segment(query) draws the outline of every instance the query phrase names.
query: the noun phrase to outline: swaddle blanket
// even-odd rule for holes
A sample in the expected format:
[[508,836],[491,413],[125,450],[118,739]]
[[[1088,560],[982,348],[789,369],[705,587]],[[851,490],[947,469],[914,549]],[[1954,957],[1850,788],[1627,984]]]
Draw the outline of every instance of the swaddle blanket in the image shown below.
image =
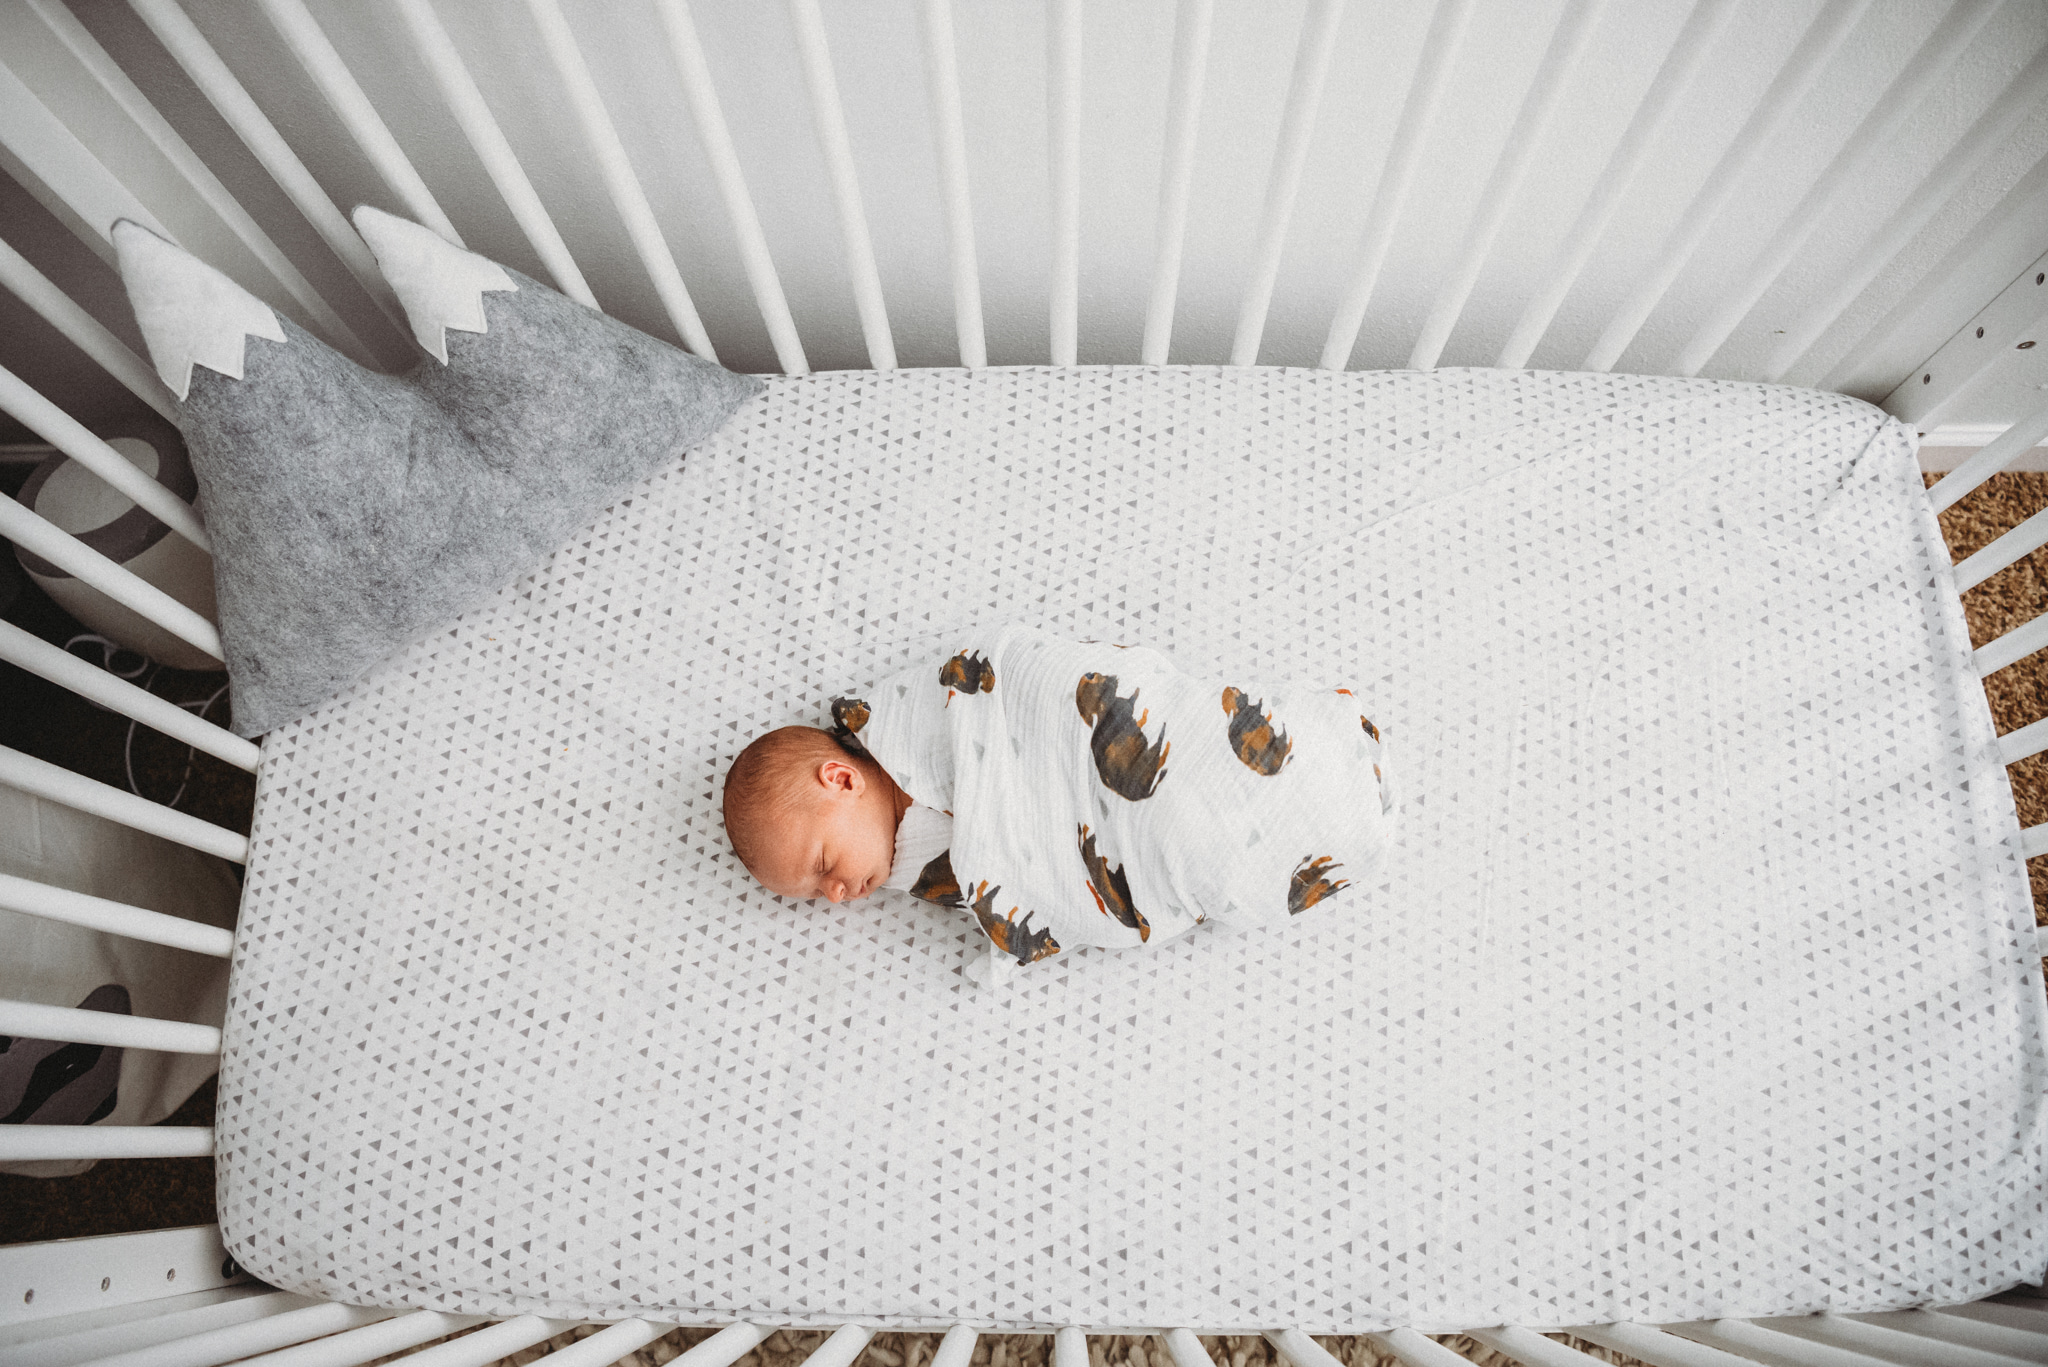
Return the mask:
[[1388,846],[1393,804],[1384,780],[1383,735],[1348,688],[1244,678],[1220,682],[1183,672],[1157,650],[1118,644],[1060,641],[1030,627],[1013,625],[968,633],[957,653],[898,673],[860,696],[834,700],[835,725],[865,748],[913,798],[953,814],[953,845],[929,864],[912,893],[947,906],[968,909],[999,951],[1024,965],[1084,946],[1120,948],[1164,944],[1211,918],[1232,926],[1266,926],[1334,903],[1353,913]]

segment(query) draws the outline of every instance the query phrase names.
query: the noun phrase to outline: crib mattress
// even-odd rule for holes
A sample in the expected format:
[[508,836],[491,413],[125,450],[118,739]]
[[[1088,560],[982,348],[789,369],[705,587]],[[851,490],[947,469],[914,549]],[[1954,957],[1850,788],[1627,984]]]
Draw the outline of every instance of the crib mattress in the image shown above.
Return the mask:
[[[1602,374],[1035,366],[778,378],[709,442],[632,492],[538,570],[266,740],[225,1031],[218,1123],[219,1214],[228,1249],[265,1282],[346,1302],[504,1315],[821,1325],[1367,1330],[1867,1311],[1978,1298],[2047,1272],[2042,976],[2011,794],[1909,432],[1857,400],[1789,387]],[[717,799],[728,760],[763,728],[825,718],[829,696],[925,656],[963,625],[1001,619],[1165,649],[1186,669],[1352,680],[1387,731],[1403,806],[1393,855],[1344,913],[1236,938],[1211,926],[1153,951],[1064,953],[983,994],[962,973],[983,942],[969,918],[891,894],[842,907],[784,901],[755,888],[724,842]]]

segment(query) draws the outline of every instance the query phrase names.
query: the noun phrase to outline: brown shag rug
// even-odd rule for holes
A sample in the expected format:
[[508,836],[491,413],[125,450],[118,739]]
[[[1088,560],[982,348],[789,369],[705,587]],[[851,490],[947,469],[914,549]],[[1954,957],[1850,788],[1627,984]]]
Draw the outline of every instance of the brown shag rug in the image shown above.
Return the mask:
[[[77,1177],[41,1181],[0,1175],[0,1242],[12,1243],[210,1222],[215,1219],[210,1159],[105,1161]],[[1938,518],[1953,558],[1960,561],[2048,505],[2048,474],[2010,473],[1997,475]],[[1963,596],[1973,644],[1980,646],[2048,609],[2048,548],[2034,552]],[[122,786],[126,725],[80,710],[60,718],[39,708],[46,722],[24,750]],[[2000,734],[2048,716],[2048,664],[2034,657],[1990,676],[1985,688]],[[248,830],[253,788],[247,777],[200,756],[182,807],[239,830]],[[971,1367],[1051,1367],[1050,1335],[989,1335],[977,1340]],[[1089,1339],[1090,1367],[1174,1367],[1162,1342],[1148,1336],[1102,1336]],[[940,1335],[883,1333],[876,1335],[855,1367],[929,1367]],[[2048,752],[2017,763],[2010,770],[2022,827],[2048,822]],[[738,1367],[797,1367],[828,1333],[780,1331],[739,1361]],[[1270,1344],[1255,1336],[1213,1336],[1200,1339],[1217,1367],[1284,1367]],[[680,1329],[619,1360],[628,1367],[659,1367],[718,1331]],[[149,737],[164,753],[137,754],[138,783],[177,786],[184,763],[183,748]],[[1324,1336],[1315,1340],[1347,1367],[1392,1367],[1395,1361],[1362,1336]],[[600,1326],[584,1326],[501,1360],[503,1367],[520,1367],[599,1331]],[[1510,1360],[1460,1334],[1437,1339],[1481,1367],[1506,1367]],[[164,1124],[211,1124],[214,1092],[211,1082]],[[2048,924],[2048,858],[2029,865],[2037,922]],[[1620,1367],[1642,1367],[1635,1360],[1567,1336],[1558,1340]],[[220,676],[193,675],[185,688],[201,699]],[[65,625],[23,622],[53,640]],[[40,611],[31,601],[6,614],[12,621]],[[377,1361],[400,1361],[418,1348]]]
[[[1045,1335],[983,1335],[976,1340],[970,1367],[1052,1367],[1053,1336]],[[1088,1340],[1089,1367],[1174,1367],[1174,1361],[1162,1341],[1154,1336],[1091,1336]],[[852,1367],[930,1367],[942,1335],[882,1333],[875,1335]],[[734,1367],[795,1367],[825,1342],[831,1332],[782,1330],[738,1360]],[[1290,1367],[1266,1339],[1258,1336],[1200,1336],[1200,1341],[1216,1367]],[[660,1367],[720,1331],[713,1329],[681,1329],[617,1360],[621,1367]],[[1316,1336],[1315,1341],[1347,1367],[1406,1367],[1362,1336]],[[603,1326],[587,1325],[497,1361],[492,1367],[526,1367],[545,1355],[599,1332]],[[1436,1340],[1481,1367],[1509,1367],[1515,1361],[1463,1335],[1434,1336]],[[1632,1359],[1563,1334],[1549,1337],[1621,1367],[1645,1367]],[[397,1362],[432,1345],[428,1344],[375,1361]]]

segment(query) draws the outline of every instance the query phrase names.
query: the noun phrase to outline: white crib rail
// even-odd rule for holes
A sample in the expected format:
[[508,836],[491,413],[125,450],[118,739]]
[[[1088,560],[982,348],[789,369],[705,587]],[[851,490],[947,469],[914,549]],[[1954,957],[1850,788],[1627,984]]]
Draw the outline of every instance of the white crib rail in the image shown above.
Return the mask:
[[173,738],[185,742],[250,773],[255,773],[259,751],[256,745],[191,712],[86,662],[10,623],[0,622],[0,658],[56,683],[93,702],[135,719]]
[[1337,26],[1344,13],[1344,0],[1312,0],[1309,16],[1303,24],[1268,189],[1254,249],[1251,276],[1240,305],[1230,358],[1233,365],[1255,365],[1267,322],[1275,282],[1301,180],[1303,165],[1335,44]]
[[378,172],[383,181],[413,217],[457,246],[466,245],[453,225],[302,0],[259,0],[266,14],[344,124],[352,138]]
[[[8,623],[0,623],[0,658],[253,773],[259,752],[253,744]],[[237,862],[247,862],[248,840],[234,832],[9,748],[0,747],[0,784]],[[210,655],[223,658],[218,630],[205,618],[10,498],[0,498],[0,535],[29,549]],[[12,373],[0,369],[0,405],[203,550],[212,548],[197,514]],[[9,875],[0,875],[0,908],[219,957],[229,956],[233,936],[226,930]],[[221,1033],[216,1027],[0,999],[0,1035],[201,1054],[219,1053]],[[214,1152],[210,1127],[63,1125],[0,1125],[0,1161],[205,1156]],[[62,324],[83,311],[31,269],[0,278],[45,316]],[[110,346],[87,346],[89,354],[134,388],[130,351],[109,336]]]
[[131,0],[134,9],[239,136],[395,326],[402,331],[408,327],[402,306],[379,270],[373,254],[323,188],[175,0]]
[[953,31],[950,0],[922,0],[925,73],[933,109],[933,130],[947,227],[957,342],[961,364],[972,369],[987,366],[986,337],[972,214],[968,190],[967,162],[956,45]]
[[427,0],[393,0],[442,95],[509,210],[563,294],[594,309],[599,307],[588,285],[447,34]]
[[[217,1228],[0,1248],[0,1363],[206,1365],[251,1359],[283,1367],[346,1366],[457,1334],[406,1360],[418,1367],[478,1367],[566,1332],[572,1322],[352,1307],[240,1285],[229,1261],[195,1287],[187,1243],[219,1249]],[[0,37],[31,37],[44,48],[0,53],[0,142],[38,194],[102,254],[114,210],[162,229],[204,227],[194,249],[235,246],[267,276],[243,283],[291,304],[306,322],[360,361],[368,347],[182,141],[60,0],[22,0]],[[1659,1367],[1992,1367],[2048,1360],[2048,1309],[1994,1301],[1935,1309],[1684,1325],[1480,1326],[1470,1337],[1528,1367],[1587,1367],[1596,1360],[1545,1334],[1562,1332]],[[1852,178],[1993,16],[1991,0],[1962,0],[1687,342],[1676,369],[1695,374],[1779,277]],[[1872,3],[1828,0],[1585,360],[1611,368],[1705,240],[1713,218]],[[1733,0],[1698,0],[1499,357],[1519,367],[1539,344],[1734,10]],[[1472,16],[1472,0],[1442,0],[1432,16],[1319,362],[1327,370],[1348,366]],[[715,360],[712,342],[558,0],[528,0],[528,10],[636,255],[685,345]],[[324,188],[174,0],[129,2],[402,333],[402,317],[368,254]],[[1434,366],[1493,255],[1495,239],[1603,6],[1572,0],[1489,177],[1456,262],[1419,329],[1410,365]],[[1230,352],[1233,364],[1256,362],[1346,0],[1311,0],[1301,32]],[[1854,269],[1786,331],[1764,378],[1781,379],[2048,92],[2048,50],[2020,72],[1909,200],[1863,246]],[[743,269],[783,371],[802,375],[809,366],[685,0],[659,0],[661,29],[740,248]],[[428,0],[388,0],[440,95],[556,286],[593,309],[599,303]],[[951,0],[918,0],[958,353],[966,367],[988,362]],[[1201,94],[1208,71],[1214,0],[1180,0],[1142,360],[1166,363],[1179,290]],[[1073,364],[1079,341],[1081,12],[1076,0],[1049,0],[1050,359]],[[897,353],[817,0],[788,0],[870,364],[893,369]],[[461,235],[301,0],[255,0],[400,204],[455,243]],[[2042,259],[1931,358],[1888,404],[1910,420],[1932,421],[2048,322]],[[0,657],[251,772],[256,746],[3,623]],[[246,838],[12,751],[0,750],[0,782],[241,862]],[[221,659],[213,625],[12,501],[0,498],[0,532]],[[25,383],[0,370],[0,405],[200,546],[209,545],[200,519]],[[173,401],[145,362],[13,249],[0,242],[0,282],[159,413],[175,417]],[[0,907],[217,956],[230,953],[230,933],[13,877],[0,877]],[[205,1127],[0,1126],[0,1159],[202,1156],[214,1150]],[[0,1001],[0,1033],[212,1053],[221,1040],[214,1027]],[[91,77],[127,122],[67,127],[9,66],[61,51]],[[1933,487],[1939,512],[2048,437],[2045,406]],[[663,1337],[676,1325],[627,1319],[542,1359],[556,1367],[597,1367]],[[145,204],[100,157],[122,137],[153,147],[178,173]],[[1955,567],[1960,591],[2048,543],[2043,513]],[[732,1323],[679,1358],[690,1367],[728,1367],[763,1343],[771,1327]],[[1408,1367],[1464,1367],[1465,1357],[1413,1329],[1367,1336]],[[1975,651],[1983,675],[2048,646],[2047,616]],[[1261,1331],[1291,1367],[1339,1367],[1336,1359],[1298,1328]],[[852,1367],[876,1330],[849,1323],[810,1356],[806,1367]],[[185,1241],[162,1283],[92,1268],[156,1258],[169,1234]],[[1211,1358],[1193,1330],[1156,1331],[1177,1367],[1208,1367]],[[980,1330],[961,1324],[947,1331],[932,1367],[967,1367]],[[1087,1328],[1054,1330],[1055,1367],[1088,1367]],[[2001,739],[2007,765],[2048,748],[2046,720]],[[2022,833],[2026,856],[2048,853],[2047,823]]]
[[827,162],[853,291],[871,367],[879,371],[895,370],[897,361],[866,214],[862,203],[840,93],[832,67],[818,0],[790,0],[790,8],[817,134]]
[[[268,1367],[359,1367],[384,1355],[431,1343],[404,1359],[411,1367],[486,1367],[576,1328],[576,1322],[525,1316],[494,1322],[479,1316],[337,1305],[286,1293],[230,1288],[221,1292],[165,1296],[164,1313],[150,1320],[107,1310],[77,1312],[0,1333],[0,1364],[37,1364],[41,1367],[212,1367],[231,1362]],[[1657,1367],[2002,1367],[2048,1361],[2048,1311],[2009,1303],[1983,1303],[1849,1316],[1830,1312],[1760,1321],[1725,1320],[1661,1327],[1628,1322],[1538,1329],[1514,1325],[1472,1328],[1464,1336],[1526,1367],[1607,1367],[1603,1361],[1550,1335],[1567,1335]],[[605,1367],[685,1326],[629,1318],[533,1360],[548,1367]],[[687,1367],[730,1367],[774,1334],[773,1326],[743,1321],[725,1325],[672,1360]],[[1470,1359],[1433,1337],[1403,1327],[1362,1336],[1378,1350],[1408,1367],[1470,1367]],[[1343,1362],[1301,1329],[1258,1329],[1287,1367],[1346,1367]],[[804,1359],[804,1367],[853,1367],[877,1330],[851,1323],[840,1326]],[[1215,1367],[1215,1361],[1192,1329],[1118,1330],[1129,1336],[1155,1335],[1176,1367]],[[930,1367],[967,1367],[982,1329],[960,1324],[945,1332]],[[1053,1331],[1052,1367],[1089,1367],[1087,1331],[1070,1325]],[[0,1291],[8,1286],[6,1260],[0,1257]]]
[[0,499],[0,536],[39,556],[133,610],[217,660],[225,659],[217,628],[193,610],[44,519],[12,498]]
[[[1657,309],[1690,311],[1671,373],[1696,374],[1759,305],[1863,173],[1875,165],[2011,6],[1961,0],[1926,34],[1797,205],[1713,299],[1670,306],[1674,282],[1716,230],[1717,215],[1743,193],[1747,175],[1792,126],[1806,96],[1837,71],[1843,46],[1874,22],[1871,0],[1828,0],[1754,105],[1585,357],[1585,366],[1611,369]],[[1652,151],[1732,22],[1728,0],[1696,0],[1586,201],[1499,353],[1502,363],[1522,364],[1543,338]],[[1476,283],[1499,261],[1495,242],[1540,146],[1577,133],[1547,126],[1591,35],[1607,21],[1592,2],[1567,4],[1497,156],[1459,251],[1409,349],[1410,365],[1436,365]],[[1337,297],[1320,365],[1346,366],[1410,191],[1471,16],[1471,0],[1444,0],[1436,7],[1376,182],[1346,288]],[[716,352],[568,21],[552,0],[530,0],[529,14],[608,194],[673,324],[693,351]],[[809,368],[686,0],[662,0],[656,10],[679,90],[695,118],[714,188],[725,202],[742,268],[782,369],[799,375]],[[1839,287],[1802,312],[1756,375],[1783,377],[2043,97],[2043,55],[2005,82],[1993,103],[1883,228],[1867,237]],[[1318,124],[1321,87],[1347,6],[1334,0],[1308,4],[1230,349],[1233,364],[1256,360],[1309,139],[1331,135]],[[134,0],[134,8],[388,314],[388,292],[332,200],[175,0]],[[588,286],[428,0],[385,0],[527,236],[565,292],[594,304]],[[950,0],[918,0],[961,363],[986,365],[986,342]],[[1076,151],[1084,52],[1066,0],[1048,0],[1049,358],[1063,364],[1075,349],[1082,168]],[[871,364],[895,364],[841,108],[815,0],[790,0],[794,57],[809,91]],[[460,233],[301,0],[247,0],[259,6],[401,206],[458,242]],[[1208,70],[1211,5],[1187,0],[1176,19],[1173,104],[1161,153],[1161,206],[1142,358],[1160,364],[1177,294],[1197,98]],[[129,108],[114,65],[57,0],[22,1]],[[106,187],[82,170],[45,186],[84,223],[106,217]],[[103,130],[87,130],[80,148],[88,162]]]
[[670,321],[692,351],[715,362],[718,358],[645,194],[557,0],[528,0],[529,9],[563,84],[573,112],[607,190]]
[[[530,1315],[493,1323],[452,1342],[427,1349],[406,1359],[410,1367],[480,1367],[564,1333],[575,1326],[575,1322],[546,1319]],[[345,1359],[350,1365],[360,1359]]]

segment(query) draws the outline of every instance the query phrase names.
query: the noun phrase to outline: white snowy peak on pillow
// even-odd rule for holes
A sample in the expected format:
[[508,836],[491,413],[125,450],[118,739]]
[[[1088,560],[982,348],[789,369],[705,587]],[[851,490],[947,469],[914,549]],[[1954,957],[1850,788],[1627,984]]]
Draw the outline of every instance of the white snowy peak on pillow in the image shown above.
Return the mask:
[[401,302],[418,344],[445,365],[449,363],[446,340],[448,327],[479,334],[489,331],[482,300],[483,291],[518,291],[518,286],[499,264],[452,244],[422,225],[363,204],[354,210],[351,219],[376,258],[381,271]]
[[128,219],[116,220],[111,233],[120,270],[147,349],[159,376],[181,402],[188,397],[194,363],[238,380],[244,377],[245,337],[252,335],[281,343],[287,339],[274,311],[225,275],[146,228]]

